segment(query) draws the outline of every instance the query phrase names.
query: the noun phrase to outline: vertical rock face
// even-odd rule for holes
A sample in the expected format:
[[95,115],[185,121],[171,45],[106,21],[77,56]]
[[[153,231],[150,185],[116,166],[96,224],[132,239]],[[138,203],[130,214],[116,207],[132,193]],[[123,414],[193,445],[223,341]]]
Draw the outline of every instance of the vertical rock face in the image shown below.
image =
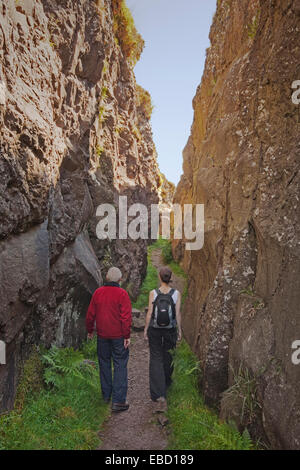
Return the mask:
[[0,409],[12,407],[20,362],[34,342],[41,342],[47,346],[55,342],[59,345],[78,345],[84,335],[84,316],[92,293],[102,282],[102,278],[108,266],[115,262],[123,270],[125,282],[135,296],[146,267],[146,241],[99,241],[96,236],[96,209],[99,204],[110,203],[117,207],[119,195],[128,196],[128,205],[140,201],[147,205],[158,202],[159,174],[149,120],[139,105],[134,74],[131,67],[114,35],[112,2],[108,0],[37,0],[8,0],[0,4],[0,124],[1,128],[0,169],[0,293],[1,299],[0,324],[0,339],[7,343],[7,366],[0,366]]
[[[189,296],[185,303],[183,324],[185,335],[200,359],[203,369],[203,389],[208,402],[220,402],[222,392],[244,376],[241,371],[248,372],[255,382],[257,413],[247,424],[252,431],[264,436],[274,448],[300,448],[300,366],[292,363],[292,343],[300,338],[300,258],[299,207],[300,107],[292,103],[292,82],[300,79],[300,54],[299,43],[300,5],[298,0],[266,1],[220,0],[210,33],[211,45],[208,51],[204,75],[193,102],[195,113],[191,136],[184,151],[184,174],[176,190],[175,203],[205,203],[205,247],[197,252],[185,252],[182,242],[173,241],[174,254],[183,264],[189,275]],[[235,416],[233,407],[228,413],[226,393],[221,406],[223,415]]]

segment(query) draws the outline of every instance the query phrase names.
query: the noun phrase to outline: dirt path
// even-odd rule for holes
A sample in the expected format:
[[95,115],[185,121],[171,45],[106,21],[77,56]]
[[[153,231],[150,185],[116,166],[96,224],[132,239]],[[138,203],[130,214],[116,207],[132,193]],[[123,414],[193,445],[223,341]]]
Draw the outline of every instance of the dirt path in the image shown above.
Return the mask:
[[132,344],[130,347],[130,356],[128,368],[128,402],[131,404],[129,410],[125,412],[112,414],[108,422],[100,433],[100,437],[103,443],[99,450],[162,450],[166,448],[167,444],[167,436],[166,429],[159,425],[153,411],[152,403],[150,399],[148,374],[149,360],[148,345],[143,337],[143,333],[133,332],[132,337]]
[[[132,344],[130,347],[130,357],[128,367],[128,400],[130,407],[128,411],[120,413],[113,413],[99,434],[102,441],[101,450],[162,450],[166,449],[167,443],[167,428],[161,426],[157,420],[157,415],[153,413],[153,404],[150,399],[149,388],[149,357],[148,344],[143,337],[143,332],[133,332],[132,337]],[[156,268],[160,268],[163,264],[161,256],[161,251],[158,249],[153,251],[152,256],[152,263]],[[183,292],[185,280],[174,275],[172,286]]]

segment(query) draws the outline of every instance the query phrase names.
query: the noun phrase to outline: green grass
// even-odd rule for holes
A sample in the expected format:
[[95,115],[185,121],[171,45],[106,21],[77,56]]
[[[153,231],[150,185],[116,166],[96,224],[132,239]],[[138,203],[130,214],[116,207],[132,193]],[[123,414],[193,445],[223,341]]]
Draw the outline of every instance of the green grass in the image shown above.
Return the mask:
[[99,122],[102,123],[104,121],[105,117],[105,107],[101,105],[100,107],[99,105]]
[[96,155],[100,158],[104,151],[104,147],[97,145],[95,151],[96,149]]
[[253,40],[256,36],[259,24],[260,16],[260,10],[258,10],[256,15],[253,17],[252,22],[248,25],[247,30],[248,37]]
[[147,271],[146,276],[142,284],[140,291],[139,296],[137,300],[133,305],[134,308],[143,310],[148,305],[149,295],[150,291],[158,287],[158,276],[156,268],[152,264],[151,258],[153,250],[157,247],[157,242],[148,247],[147,264]]
[[253,376],[247,368],[240,364],[239,369],[236,371],[232,369],[233,375],[233,385],[223,393],[223,407],[229,410],[233,408],[237,414],[238,411],[240,423],[247,426],[256,420],[258,414],[260,414],[260,405],[257,398],[257,381],[255,376]]
[[254,448],[247,430],[241,435],[234,425],[220,421],[217,415],[204,404],[204,400],[198,389],[200,369],[196,358],[191,351],[187,343],[183,341],[174,353],[174,380],[168,395],[168,414],[171,432],[169,439],[169,450],[250,450]]
[[[94,340],[84,346],[81,351],[75,351],[71,348],[59,349],[53,349],[43,355],[42,360],[44,364],[43,376],[44,384],[41,390],[35,391],[28,390],[27,397],[23,398],[22,407],[0,417],[0,449],[13,450],[85,450],[96,449],[100,443],[97,433],[104,420],[108,415],[109,409],[101,397],[98,371],[98,367],[82,363],[83,358],[96,360],[96,344]],[[37,367],[40,368],[41,361],[37,359]],[[28,383],[27,377],[22,382]],[[37,376],[35,371],[33,377]],[[31,374],[33,369],[31,365]]]

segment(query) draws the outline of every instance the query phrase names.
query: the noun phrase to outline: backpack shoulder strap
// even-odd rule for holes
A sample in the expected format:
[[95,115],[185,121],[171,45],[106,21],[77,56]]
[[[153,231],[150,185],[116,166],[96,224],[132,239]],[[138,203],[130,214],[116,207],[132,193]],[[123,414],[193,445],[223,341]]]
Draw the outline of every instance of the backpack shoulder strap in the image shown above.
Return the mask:
[[153,305],[152,313],[152,317],[154,318],[155,312],[156,303],[158,298],[158,295],[162,293],[160,292],[159,288],[158,288],[156,289],[155,290],[156,294],[156,298],[154,299],[152,303]]
[[158,288],[153,291],[156,293],[156,297],[153,302],[154,303],[155,302],[158,295],[162,293],[160,291]]
[[158,287],[157,289],[155,289],[156,296],[154,300],[155,303],[157,298],[160,294],[161,296],[161,293]]
[[172,311],[173,315],[173,319],[177,318],[176,317],[176,310],[175,303],[173,299],[173,294],[174,294],[176,290],[173,288],[169,291],[168,295],[170,296],[171,302]]

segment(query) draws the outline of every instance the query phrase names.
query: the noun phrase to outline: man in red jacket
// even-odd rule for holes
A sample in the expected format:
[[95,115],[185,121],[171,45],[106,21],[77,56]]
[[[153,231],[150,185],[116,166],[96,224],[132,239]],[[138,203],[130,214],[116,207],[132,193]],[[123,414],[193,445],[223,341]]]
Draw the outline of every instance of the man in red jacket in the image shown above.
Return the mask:
[[[106,283],[95,291],[89,306],[86,318],[86,325],[89,340],[93,337],[95,321],[96,321],[97,339],[97,349],[99,362],[101,387],[104,401],[108,403],[112,395],[112,411],[118,412],[127,410],[129,406],[126,400],[128,386],[127,367],[129,356],[130,332],[132,319],[131,312],[131,304],[128,293],[118,285],[122,276],[121,272],[118,268],[114,267],[109,269],[106,278]],[[114,366],[114,376],[112,379],[112,359]]]

